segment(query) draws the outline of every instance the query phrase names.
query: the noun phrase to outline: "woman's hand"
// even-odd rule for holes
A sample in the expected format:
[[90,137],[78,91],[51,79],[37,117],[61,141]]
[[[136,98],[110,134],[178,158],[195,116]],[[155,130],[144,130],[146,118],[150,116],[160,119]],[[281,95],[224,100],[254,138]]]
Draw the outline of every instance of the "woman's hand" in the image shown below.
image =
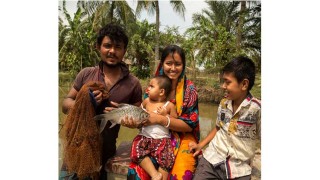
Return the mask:
[[193,155],[193,157],[197,156],[201,151],[201,149],[200,145],[194,142],[195,141],[190,141],[192,142],[189,142],[189,150],[190,152],[194,152]]
[[133,119],[133,117],[130,117],[126,115],[122,120],[121,118],[121,125],[125,126],[129,128],[138,128],[142,126],[143,124],[144,123],[138,124],[140,123],[136,123],[139,121]]
[[149,115],[150,115],[148,120],[144,123],[145,126],[158,124],[162,125],[161,120],[163,117],[166,118],[163,116],[153,112],[149,112],[148,110]]

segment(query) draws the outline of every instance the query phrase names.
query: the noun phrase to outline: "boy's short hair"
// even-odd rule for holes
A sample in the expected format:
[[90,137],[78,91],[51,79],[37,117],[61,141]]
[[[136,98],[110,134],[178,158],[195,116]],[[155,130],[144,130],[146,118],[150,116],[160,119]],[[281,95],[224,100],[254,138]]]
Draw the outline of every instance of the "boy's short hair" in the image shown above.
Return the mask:
[[227,64],[226,64],[222,70],[222,74],[225,73],[234,73],[234,75],[238,82],[239,83],[245,79],[247,79],[249,80],[248,91],[250,91],[254,84],[255,78],[255,65],[252,60],[246,57],[242,56],[239,56],[235,58]]
[[99,32],[97,38],[97,44],[100,48],[103,39],[106,35],[107,36],[109,37],[111,41],[119,43],[119,42],[123,42],[124,43],[124,47],[126,50],[128,43],[128,37],[125,32],[123,28],[119,25],[110,23],[111,24],[108,24],[99,30]]
[[154,79],[156,79],[158,83],[160,89],[164,89],[165,91],[165,96],[168,97],[170,93],[172,84],[171,83],[171,79],[168,77],[164,75],[159,75],[161,76],[155,76]]

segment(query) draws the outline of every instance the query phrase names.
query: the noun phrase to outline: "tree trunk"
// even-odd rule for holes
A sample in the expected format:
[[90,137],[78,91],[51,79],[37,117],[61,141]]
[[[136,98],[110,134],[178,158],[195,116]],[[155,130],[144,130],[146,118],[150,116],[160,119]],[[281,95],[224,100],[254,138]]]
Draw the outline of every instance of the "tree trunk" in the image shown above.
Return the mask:
[[157,1],[155,1],[156,13],[156,25],[155,42],[155,60],[153,70],[154,73],[153,74],[156,72],[156,69],[160,61],[159,54],[159,36],[160,20],[160,15],[159,2]]
[[116,2],[111,2],[111,5],[109,15],[110,21],[108,21],[112,23],[113,21],[113,16],[115,5],[114,3]]
[[241,1],[240,4],[240,10],[239,23],[237,29],[237,46],[236,44],[237,53],[242,53],[240,52],[241,50],[242,34],[242,33],[244,22],[245,15],[244,12],[246,8],[246,1]]
[[196,61],[194,56],[194,52],[192,51],[191,50],[192,54],[191,57],[192,57],[191,61],[192,59],[191,65],[193,70],[192,71],[192,78],[194,82],[196,79]]

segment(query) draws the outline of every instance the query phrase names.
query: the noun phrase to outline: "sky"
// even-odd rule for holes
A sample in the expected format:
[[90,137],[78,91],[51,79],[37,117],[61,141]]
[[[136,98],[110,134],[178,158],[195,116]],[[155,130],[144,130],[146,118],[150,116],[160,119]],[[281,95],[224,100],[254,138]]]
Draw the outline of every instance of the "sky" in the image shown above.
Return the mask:
[[[34,1],[17,0],[13,1],[2,1],[0,15],[1,19],[0,38],[0,58],[1,62],[0,79],[1,84],[0,93],[1,98],[0,103],[0,133],[1,151],[0,155],[1,179],[39,179],[56,180],[58,176],[58,91],[58,1]],[[318,162],[320,162],[319,133],[320,122],[318,116],[320,97],[318,93],[319,89],[319,47],[320,37],[319,14],[320,0],[309,0],[305,2],[300,0],[286,0],[276,1],[262,0],[262,98],[262,147],[261,151],[262,159],[262,179],[315,179],[319,170]]]
[[[168,0],[160,0],[159,4],[160,8],[160,31],[164,30],[166,26],[172,27],[174,26],[178,26],[179,28],[179,32],[180,34],[184,33],[186,29],[192,26],[192,14],[197,13],[201,13],[202,9],[206,8],[207,4],[202,0],[183,0],[186,10],[185,15],[185,19],[184,19],[178,14],[174,12]],[[73,17],[73,15],[76,11],[76,5],[77,1],[66,1],[66,6],[67,10],[72,17]],[[142,20],[147,19],[149,23],[155,23],[155,13],[154,15],[150,15],[145,11],[143,11],[138,19],[142,21]],[[137,4],[136,0],[127,0],[128,3],[131,8],[135,11]],[[62,7],[62,1],[58,1],[60,2]]]

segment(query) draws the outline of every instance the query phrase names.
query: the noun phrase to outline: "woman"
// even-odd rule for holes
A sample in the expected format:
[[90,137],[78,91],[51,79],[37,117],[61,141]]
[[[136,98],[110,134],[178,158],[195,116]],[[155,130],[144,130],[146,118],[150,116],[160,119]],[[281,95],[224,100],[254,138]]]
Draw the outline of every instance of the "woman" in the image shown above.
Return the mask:
[[[169,175],[170,179],[191,179],[196,166],[196,160],[188,150],[188,145],[190,141],[194,141],[198,142],[200,137],[199,129],[198,106],[198,97],[196,89],[193,83],[185,77],[185,73],[186,61],[183,49],[175,45],[169,45],[163,51],[160,63],[157,69],[156,76],[165,74],[167,76],[172,80],[172,88],[169,97],[170,101],[174,103],[176,106],[178,118],[169,117],[169,118],[151,112],[148,124],[160,124],[171,129],[171,138],[176,158],[174,165]],[[129,167],[128,175],[128,179],[150,179],[146,172],[137,164],[131,163]]]

